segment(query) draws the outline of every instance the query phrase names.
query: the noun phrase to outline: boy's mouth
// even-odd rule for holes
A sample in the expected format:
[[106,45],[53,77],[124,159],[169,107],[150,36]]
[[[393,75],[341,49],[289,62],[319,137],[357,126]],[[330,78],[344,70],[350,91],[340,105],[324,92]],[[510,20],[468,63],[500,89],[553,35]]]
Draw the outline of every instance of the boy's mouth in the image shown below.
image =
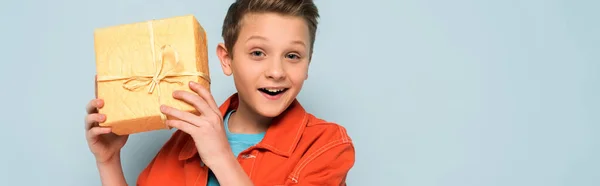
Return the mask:
[[284,92],[288,90],[288,88],[259,88],[258,90],[262,92],[271,96],[275,96]]

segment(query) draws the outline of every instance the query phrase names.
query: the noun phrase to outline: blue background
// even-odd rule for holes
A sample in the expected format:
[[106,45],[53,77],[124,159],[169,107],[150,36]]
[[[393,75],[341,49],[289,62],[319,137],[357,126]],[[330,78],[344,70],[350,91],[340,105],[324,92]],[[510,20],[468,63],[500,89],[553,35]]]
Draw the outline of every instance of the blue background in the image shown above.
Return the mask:
[[[499,0],[495,1],[457,0],[452,1],[432,0],[381,0],[361,1],[323,0],[317,2],[322,18],[318,30],[314,59],[311,65],[309,78],[299,99],[308,110],[318,116],[344,125],[355,142],[357,162],[347,178],[350,185],[471,186],[531,186],[600,186],[600,42],[600,1],[568,0]],[[84,135],[84,107],[94,94],[95,57],[93,46],[93,32],[95,28],[193,13],[207,31],[214,96],[219,104],[235,91],[231,78],[223,75],[214,51],[220,38],[222,20],[231,1],[168,0],[106,0],[102,1],[54,0],[4,1],[0,7],[1,32],[0,37],[0,122],[3,132],[0,136],[0,180],[7,185],[100,185],[94,159],[87,147]],[[123,166],[128,183],[133,186],[138,175],[173,131],[156,131],[132,136],[123,150]]]

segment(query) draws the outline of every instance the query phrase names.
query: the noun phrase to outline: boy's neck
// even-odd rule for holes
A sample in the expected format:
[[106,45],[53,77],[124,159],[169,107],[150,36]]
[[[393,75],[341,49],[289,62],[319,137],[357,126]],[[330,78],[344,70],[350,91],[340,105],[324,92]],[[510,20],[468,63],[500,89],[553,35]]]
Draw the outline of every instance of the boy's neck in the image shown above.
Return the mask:
[[229,131],[233,133],[254,134],[261,133],[266,131],[269,125],[272,120],[272,118],[265,117],[255,112],[247,106],[244,102],[240,100],[237,110],[233,113],[231,115],[228,122],[229,126]]

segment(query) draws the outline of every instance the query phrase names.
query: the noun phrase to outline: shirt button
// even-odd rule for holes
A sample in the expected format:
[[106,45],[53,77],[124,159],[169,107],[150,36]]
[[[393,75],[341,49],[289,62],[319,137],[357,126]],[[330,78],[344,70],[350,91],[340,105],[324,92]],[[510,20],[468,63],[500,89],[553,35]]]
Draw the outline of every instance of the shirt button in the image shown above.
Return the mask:
[[242,155],[242,158],[245,159],[251,158],[255,158],[255,156],[250,154],[246,154]]

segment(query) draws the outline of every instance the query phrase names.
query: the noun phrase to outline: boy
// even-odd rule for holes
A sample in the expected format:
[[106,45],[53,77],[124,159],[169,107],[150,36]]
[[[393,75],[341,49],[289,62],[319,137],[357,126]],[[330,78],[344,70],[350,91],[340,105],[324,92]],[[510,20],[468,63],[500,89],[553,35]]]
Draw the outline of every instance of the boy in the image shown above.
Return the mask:
[[[238,0],[230,6],[224,21],[222,35],[225,41],[217,46],[217,52],[223,72],[228,76],[233,75],[237,92],[230,97],[219,107],[206,89],[193,82],[188,85],[195,92],[173,91],[173,97],[191,104],[201,114],[197,115],[162,105],[161,112],[177,119],[167,120],[166,124],[178,129],[138,178],[137,185],[143,186],[152,185],[236,185],[345,185],[345,179],[355,160],[354,147],[344,128],[336,124],[324,121],[306,112],[296,99],[306,78],[314,44],[318,13],[317,8],[311,0]],[[105,116],[95,112],[104,105],[101,98],[90,101],[86,121],[86,135],[89,146],[96,159],[103,185],[126,185],[120,162],[120,151],[128,137],[112,135],[110,128],[100,128],[96,123],[105,121]]]

